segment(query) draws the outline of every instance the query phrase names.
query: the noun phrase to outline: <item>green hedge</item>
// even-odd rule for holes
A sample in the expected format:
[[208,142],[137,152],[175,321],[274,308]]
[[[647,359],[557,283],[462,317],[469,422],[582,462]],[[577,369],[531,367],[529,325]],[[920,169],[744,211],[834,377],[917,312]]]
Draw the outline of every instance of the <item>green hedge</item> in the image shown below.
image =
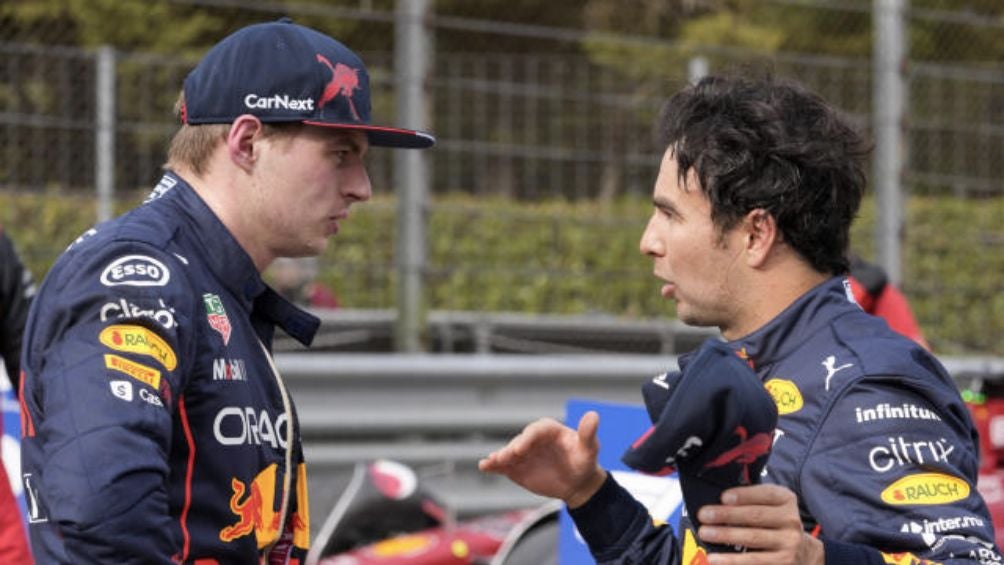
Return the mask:
[[[427,286],[429,309],[567,313],[605,312],[635,318],[673,317],[673,306],[659,298],[659,282],[651,276],[651,262],[638,253],[638,241],[651,207],[646,197],[627,198],[605,206],[597,203],[556,201],[523,203],[501,198],[437,197],[429,210]],[[1004,354],[1004,199],[964,200],[946,197],[911,197],[908,207],[903,286],[934,349],[943,353]],[[395,300],[394,246],[396,237],[395,201],[384,197],[356,208],[322,259],[321,280],[335,289],[343,305],[356,308],[391,308]],[[55,257],[94,221],[94,199],[50,195],[0,193],[1,221],[11,233],[36,276],[44,274]],[[867,201],[854,230],[855,249],[870,257],[874,206]],[[142,199],[137,193],[121,203],[122,210]]]

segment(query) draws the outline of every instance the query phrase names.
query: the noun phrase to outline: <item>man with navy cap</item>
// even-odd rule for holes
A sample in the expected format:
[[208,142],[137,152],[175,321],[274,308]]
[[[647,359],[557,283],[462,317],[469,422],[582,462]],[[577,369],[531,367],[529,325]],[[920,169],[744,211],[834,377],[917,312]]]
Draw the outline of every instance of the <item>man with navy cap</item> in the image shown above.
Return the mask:
[[259,275],[275,258],[319,255],[348,218],[351,205],[369,200],[372,188],[362,159],[371,146],[425,148],[435,143],[429,134],[371,124],[369,80],[364,64],[350,49],[326,35],[285,20],[242,28],[212,48],[185,80],[178,106],[182,125],[171,143],[165,174],[142,207],[84,233],[57,261],[40,289],[29,317],[23,361],[23,479],[29,506],[30,536],[35,557],[43,563],[293,563],[304,560],[310,543],[306,475],[296,411],[269,352],[276,326],[308,345],[320,321],[280,297]]
[[482,470],[501,473],[536,493],[563,499],[597,563],[760,565],[1002,563],[987,507],[977,491],[978,448],[973,424],[950,376],[927,350],[860,310],[846,278],[849,229],[864,192],[864,142],[847,120],[802,86],[779,79],[713,75],[677,93],[667,103],[661,124],[665,151],[653,193],[654,210],[641,237],[640,250],[650,258],[664,298],[675,301],[678,318],[691,325],[718,327],[727,342],[710,342],[680,360],[680,370],[653,379],[642,391],[653,426],[622,457],[627,465],[650,474],[678,470],[686,511],[678,530],[653,522],[646,511],[597,462],[597,413],[586,413],[575,430],[548,419],[532,423],[507,445],[480,461]]

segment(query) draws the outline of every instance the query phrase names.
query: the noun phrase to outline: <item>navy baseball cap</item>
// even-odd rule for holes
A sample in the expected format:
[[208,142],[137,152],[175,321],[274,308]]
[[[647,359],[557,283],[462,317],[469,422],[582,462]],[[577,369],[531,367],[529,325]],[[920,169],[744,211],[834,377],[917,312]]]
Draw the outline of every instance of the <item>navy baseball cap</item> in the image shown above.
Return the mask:
[[[696,528],[700,527],[696,512],[703,506],[721,504],[721,493],[728,488],[758,483],[772,446],[778,415],[776,404],[753,369],[726,344],[716,339],[709,339],[695,352],[680,358],[681,371],[660,376],[643,386],[643,396],[653,426],[627,450],[621,459],[629,466],[644,473],[662,475],[677,471],[688,516]],[[736,548],[708,544],[707,551],[735,551]]]
[[184,105],[180,116],[185,124],[229,123],[241,115],[250,114],[267,123],[298,122],[318,126],[364,131],[372,145],[403,148],[427,148],[436,142],[431,134],[412,130],[372,125],[370,121],[371,104],[368,73],[361,59],[343,44],[321,33],[283,18],[279,21],[248,26],[226,37],[208,52],[184,81]]

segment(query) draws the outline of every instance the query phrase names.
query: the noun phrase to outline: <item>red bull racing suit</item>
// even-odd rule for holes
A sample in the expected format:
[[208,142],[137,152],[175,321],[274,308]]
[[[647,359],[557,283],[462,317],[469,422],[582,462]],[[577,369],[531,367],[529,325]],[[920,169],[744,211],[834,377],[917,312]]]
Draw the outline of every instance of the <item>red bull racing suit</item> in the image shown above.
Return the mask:
[[307,484],[296,415],[269,353],[275,325],[308,345],[320,321],[286,301],[264,283],[250,258],[197,194],[180,177],[168,172],[145,203],[126,215],[88,231],[67,249],[44,280],[29,316],[24,348],[22,476],[28,500],[31,544],[41,563],[297,563],[305,557],[309,542]]
[[[779,418],[762,480],[787,487],[797,494],[804,529],[823,540],[826,565],[963,563],[1002,564],[988,510],[976,488],[979,450],[976,432],[955,385],[938,361],[918,344],[891,331],[883,320],[866,314],[853,302],[847,279],[835,278],[808,292],[760,330],[727,345],[750,361],[777,405]],[[679,534],[670,527],[654,525],[644,508],[610,477],[592,499],[569,513],[599,563],[693,565],[707,562],[707,553],[684,515]]]

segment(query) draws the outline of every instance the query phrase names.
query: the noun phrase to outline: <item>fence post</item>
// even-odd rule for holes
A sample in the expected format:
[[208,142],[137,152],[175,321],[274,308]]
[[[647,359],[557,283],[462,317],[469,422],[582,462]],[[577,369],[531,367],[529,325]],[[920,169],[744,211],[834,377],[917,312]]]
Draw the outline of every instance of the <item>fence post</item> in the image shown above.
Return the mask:
[[873,166],[873,181],[877,198],[875,241],[878,261],[884,268],[893,283],[900,284],[902,276],[901,241],[903,226],[903,178],[906,156],[906,115],[907,86],[905,78],[907,59],[906,35],[904,29],[905,11],[908,0],[873,0],[873,127],[875,142]]
[[[395,345],[399,352],[421,352],[427,325],[423,283],[426,253],[425,218],[429,180],[429,163],[425,150],[395,150],[393,179],[398,196],[398,234],[396,247],[397,277],[397,318],[395,330]],[[395,16],[395,49],[394,62],[397,120],[404,128],[428,129],[427,101],[425,91],[430,55],[428,31],[425,21],[430,5],[428,0],[397,0]]]
[[115,159],[116,101],[116,55],[113,47],[105,45],[100,47],[96,52],[95,141],[95,180],[97,196],[97,222],[107,221],[112,218],[113,212],[115,177]]

